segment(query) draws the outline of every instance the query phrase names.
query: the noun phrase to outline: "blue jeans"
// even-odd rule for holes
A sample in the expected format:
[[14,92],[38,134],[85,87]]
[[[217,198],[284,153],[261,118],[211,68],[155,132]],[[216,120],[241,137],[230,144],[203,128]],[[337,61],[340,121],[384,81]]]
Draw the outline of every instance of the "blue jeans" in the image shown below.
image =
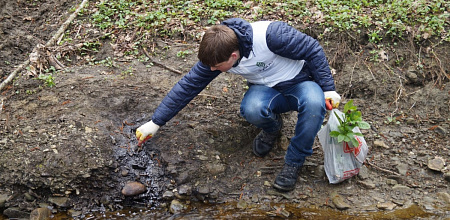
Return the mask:
[[297,167],[302,166],[307,156],[311,156],[313,152],[312,147],[316,136],[323,122],[326,111],[324,95],[323,91],[318,84],[312,81],[304,81],[289,87],[276,89],[261,85],[251,85],[249,89],[245,94],[241,104],[240,111],[241,115],[250,123],[262,129],[266,132],[276,132],[280,127],[277,118],[280,114],[292,111],[298,111],[298,116],[297,123],[295,127],[295,135],[291,140],[285,156],[285,163]]

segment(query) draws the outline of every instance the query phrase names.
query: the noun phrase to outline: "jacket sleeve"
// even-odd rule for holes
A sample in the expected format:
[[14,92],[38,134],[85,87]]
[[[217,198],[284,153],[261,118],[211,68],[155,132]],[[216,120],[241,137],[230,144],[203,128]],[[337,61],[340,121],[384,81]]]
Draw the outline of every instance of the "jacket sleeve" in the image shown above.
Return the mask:
[[278,21],[271,23],[268,28],[266,34],[267,47],[275,54],[288,58],[296,60],[305,60],[310,73],[315,82],[319,84],[323,91],[334,91],[335,87],[334,80],[331,74],[328,62],[322,47],[319,44],[317,40],[301,32],[284,22]]
[[162,126],[171,119],[180,111],[196,96],[216,77],[222,72],[218,71],[211,71],[210,67],[198,61],[187,74],[179,81],[175,85],[166,96],[162,101],[155,111],[152,117],[152,121],[156,124]]

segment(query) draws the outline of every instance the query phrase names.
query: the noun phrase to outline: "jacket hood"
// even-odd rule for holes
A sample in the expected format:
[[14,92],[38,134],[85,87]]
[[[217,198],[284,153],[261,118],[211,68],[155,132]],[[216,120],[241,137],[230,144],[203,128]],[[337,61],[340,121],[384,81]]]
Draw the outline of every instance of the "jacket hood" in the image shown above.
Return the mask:
[[253,32],[250,23],[240,18],[232,18],[222,22],[222,24],[227,26],[232,29],[235,33],[238,39],[239,43],[239,51],[241,55],[241,58],[244,57],[248,58],[252,49],[253,45]]

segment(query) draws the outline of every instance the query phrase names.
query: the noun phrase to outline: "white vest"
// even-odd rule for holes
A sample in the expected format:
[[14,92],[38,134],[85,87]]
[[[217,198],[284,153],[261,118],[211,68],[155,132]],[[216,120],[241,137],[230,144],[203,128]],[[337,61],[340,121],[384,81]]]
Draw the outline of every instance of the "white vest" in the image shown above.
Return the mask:
[[271,21],[259,21],[251,24],[253,31],[253,49],[248,58],[243,57],[238,66],[231,68],[228,72],[241,75],[248,80],[248,82],[255,84],[264,85],[272,87],[281,82],[290,80],[300,73],[305,61],[303,60],[292,60],[275,54],[271,51],[269,49],[266,42],[266,31]]

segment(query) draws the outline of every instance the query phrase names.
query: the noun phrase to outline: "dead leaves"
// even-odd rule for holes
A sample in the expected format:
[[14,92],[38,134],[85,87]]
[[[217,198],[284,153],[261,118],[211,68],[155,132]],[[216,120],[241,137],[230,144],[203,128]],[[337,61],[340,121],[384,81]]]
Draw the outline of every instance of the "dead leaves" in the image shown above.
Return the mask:
[[39,43],[29,56],[29,59],[30,63],[27,69],[27,73],[25,73],[29,76],[37,76],[52,66],[57,70],[61,70],[65,68],[64,64],[61,63],[56,57],[50,49]]

